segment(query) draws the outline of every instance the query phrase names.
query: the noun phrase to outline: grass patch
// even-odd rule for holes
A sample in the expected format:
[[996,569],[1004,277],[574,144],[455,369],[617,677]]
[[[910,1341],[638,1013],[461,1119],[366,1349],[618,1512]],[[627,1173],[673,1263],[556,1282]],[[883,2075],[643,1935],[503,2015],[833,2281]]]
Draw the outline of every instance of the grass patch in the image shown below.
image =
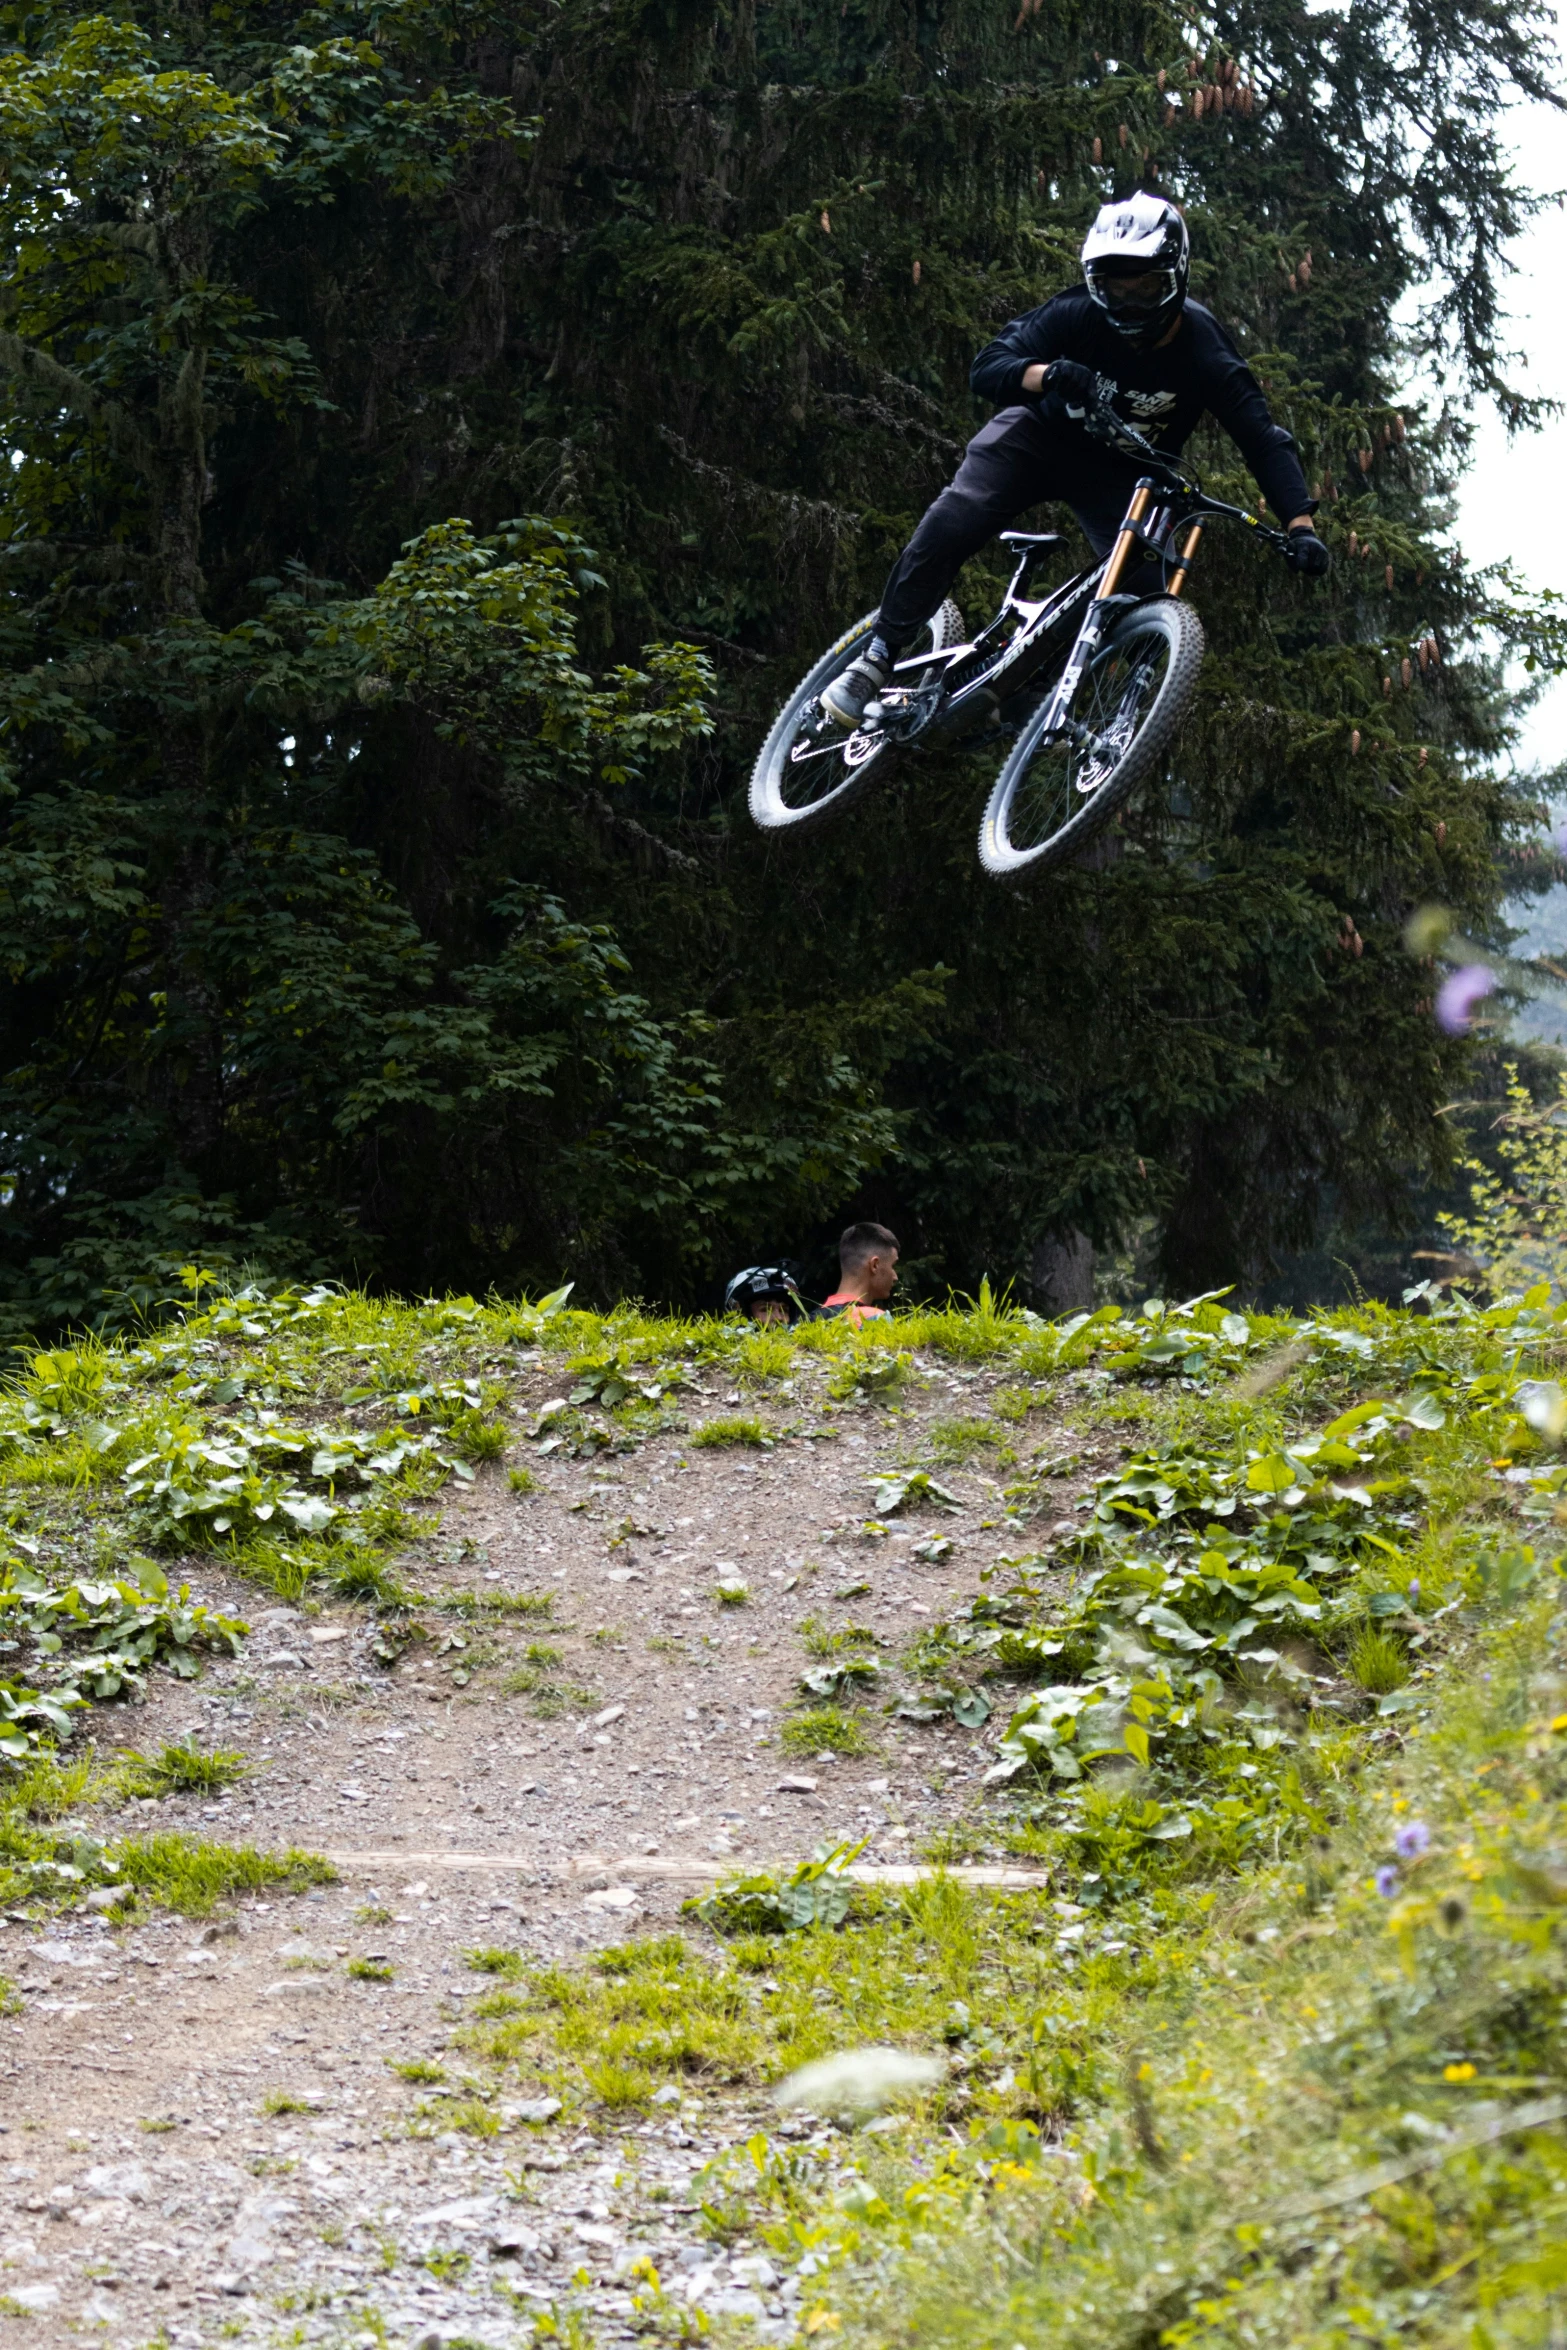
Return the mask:
[[612,2061],[586,2064],[583,2069],[583,2080],[590,2094],[603,2106],[612,2112],[644,2108],[650,2103],[656,2087],[653,2077],[636,2065]]
[[823,1706],[806,1709],[786,1719],[779,1732],[779,1742],[784,1751],[797,1756],[811,1756],[825,1751],[844,1757],[864,1756],[875,1751],[874,1742],[867,1732],[864,1710]]
[[394,1969],[390,1963],[382,1959],[368,1956],[355,1956],[348,1961],[344,1971],[351,1980],[371,1982],[388,1982],[394,1979]]
[[1004,1438],[991,1419],[980,1417],[951,1416],[935,1418],[921,1434],[919,1448],[922,1453],[927,1452],[943,1463],[964,1463],[986,1449],[1003,1444]]
[[446,2074],[440,2065],[429,2060],[420,2059],[402,2063],[393,2064],[391,2068],[399,2079],[414,2085],[436,2085],[445,2081]]
[[448,2126],[471,2136],[486,2138],[498,2136],[501,2126],[500,2115],[478,2097],[454,2100],[448,2109],[446,2117]]
[[1348,1656],[1349,1669],[1355,1681],[1370,1694],[1383,1695],[1402,1687],[1409,1678],[1410,1662],[1405,1644],[1396,1636],[1375,1627],[1368,1627],[1355,1638]]
[[285,2092],[270,2092],[262,2101],[258,2110],[264,2117],[279,2118],[289,2115],[313,2113],[319,2109],[317,2104]]
[[511,1979],[518,1979],[525,1973],[525,1964],[520,1953],[513,1949],[494,1946],[486,1946],[462,1951],[464,1962],[471,1971]]
[[248,1846],[221,1846],[171,1832],[124,1840],[112,1847],[121,1880],[152,1901],[189,1915],[205,1915],[221,1900],[244,1893],[270,1890],[301,1891],[337,1882],[335,1869],[322,1856],[292,1848],[280,1853],[265,1853]]
[[594,1690],[575,1683],[553,1681],[546,1673],[531,1667],[524,1667],[506,1676],[501,1683],[503,1694],[529,1697],[531,1712],[539,1719],[556,1719],[569,1712],[592,1711],[600,1701]]
[[467,1588],[440,1593],[413,1595],[415,1604],[466,1618],[538,1618],[551,1616],[555,1596],[551,1593],[478,1592]]
[[762,1448],[769,1446],[771,1441],[763,1423],[754,1416],[735,1415],[712,1419],[691,1432],[687,1442],[694,1448],[714,1448],[737,1447]]
[[165,1744],[156,1756],[147,1756],[133,1749],[124,1755],[115,1767],[114,1775],[125,1797],[158,1798],[186,1792],[213,1793],[236,1783],[246,1775],[249,1767],[243,1754],[227,1749],[200,1750],[189,1742]]

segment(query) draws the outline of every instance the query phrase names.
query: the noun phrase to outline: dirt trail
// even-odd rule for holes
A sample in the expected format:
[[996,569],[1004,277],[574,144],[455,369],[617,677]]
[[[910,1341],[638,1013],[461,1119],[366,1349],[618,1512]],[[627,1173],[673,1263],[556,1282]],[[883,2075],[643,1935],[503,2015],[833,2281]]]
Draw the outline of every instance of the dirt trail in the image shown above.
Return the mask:
[[[1002,1554],[1047,1549],[1054,1522],[1006,1523],[1001,1468],[936,1467],[962,1506],[864,1538],[873,1468],[929,1454],[930,1422],[987,1413],[998,1379],[929,1361],[898,1415],[869,1407],[822,1419],[823,1370],[806,1364],[770,1421],[811,1431],[766,1451],[700,1450],[670,1431],[625,1457],[537,1462],[538,1490],[516,1495],[501,1463],[444,1497],[439,1529],[401,1563],[422,1589],[551,1595],[550,1614],[479,1623],[430,1617],[434,1635],[388,1670],[364,1610],[271,1607],[199,1559],[187,1568],[197,1592],[252,1622],[244,1657],[184,1686],[158,1677],[145,1707],[99,1710],[97,1736],[150,1751],[184,1734],[245,1752],[251,1775],[221,1800],[180,1797],[90,1815],[95,1833],[173,1825],[217,1839],[331,1853],[341,1882],[309,1895],[244,1901],[204,1926],[166,1918],[124,1927],[85,1913],[3,1926],[0,1969],[20,1986],[22,2011],[0,2023],[0,2306],[34,2313],[29,2342],[98,2337],[130,2344],[512,2342],[581,2268],[603,2340],[625,2332],[629,2260],[643,2250],[709,2309],[744,2309],[776,2340],[789,2328],[769,2264],[753,2251],[722,2255],[701,2235],[689,2181],[709,2155],[761,2127],[790,2131],[764,2095],[666,2091],[651,2115],[534,2124],[504,2109],[501,2135],[479,2140],[413,2120],[424,2093],[390,2068],[439,2055],[486,1981],[464,1965],[467,1948],[498,1943],[553,1961],[678,1923],[681,1901],[722,1868],[791,1866],[820,1844],[866,1839],[864,1862],[898,1869],[972,1805],[989,1750],[985,1733],[872,1721],[875,1752],[836,1760],[786,1754],[777,1737],[806,1663],[801,1620],[872,1628],[888,1661]],[[520,1434],[561,1379],[534,1363],[512,1406]],[[692,1423],[742,1406],[711,1380],[688,1401]],[[1085,1456],[1060,1486],[1062,1523],[1095,1461]],[[744,1605],[720,1606],[714,1587],[724,1575],[749,1587]],[[351,1978],[351,1959],[390,1966],[391,1980]],[[1041,1411],[1018,1441],[1033,1451],[1049,1433]],[[954,1545],[937,1564],[915,1554],[935,1535]],[[308,2110],[267,2115],[279,2093]],[[467,1645],[434,1652],[451,1623]]]

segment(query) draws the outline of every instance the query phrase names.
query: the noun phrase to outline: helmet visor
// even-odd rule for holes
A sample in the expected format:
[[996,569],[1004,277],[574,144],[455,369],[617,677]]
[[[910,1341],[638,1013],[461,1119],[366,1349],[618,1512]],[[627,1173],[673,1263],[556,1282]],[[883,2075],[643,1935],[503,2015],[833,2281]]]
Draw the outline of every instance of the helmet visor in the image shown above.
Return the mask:
[[1178,274],[1171,268],[1159,267],[1131,272],[1091,263],[1085,272],[1090,293],[1112,316],[1129,320],[1152,319],[1178,296]]

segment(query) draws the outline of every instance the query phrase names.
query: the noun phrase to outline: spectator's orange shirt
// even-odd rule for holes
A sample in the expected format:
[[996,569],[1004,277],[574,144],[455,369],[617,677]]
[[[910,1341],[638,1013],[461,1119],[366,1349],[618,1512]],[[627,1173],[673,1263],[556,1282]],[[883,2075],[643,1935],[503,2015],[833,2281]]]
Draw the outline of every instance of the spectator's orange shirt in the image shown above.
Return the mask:
[[825,1308],[840,1308],[853,1327],[858,1328],[866,1318],[889,1318],[886,1309],[878,1305],[854,1298],[841,1291],[833,1294],[823,1301]]

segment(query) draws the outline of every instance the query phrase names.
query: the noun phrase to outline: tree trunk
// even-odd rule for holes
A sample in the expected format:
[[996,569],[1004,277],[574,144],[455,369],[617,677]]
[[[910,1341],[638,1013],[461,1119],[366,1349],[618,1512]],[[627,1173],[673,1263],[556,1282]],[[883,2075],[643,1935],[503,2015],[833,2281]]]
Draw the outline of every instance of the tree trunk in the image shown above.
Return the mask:
[[1032,1254],[1031,1281],[1037,1311],[1053,1316],[1092,1309],[1094,1257],[1091,1243],[1083,1231],[1068,1227],[1065,1232],[1044,1237],[1035,1243]]

